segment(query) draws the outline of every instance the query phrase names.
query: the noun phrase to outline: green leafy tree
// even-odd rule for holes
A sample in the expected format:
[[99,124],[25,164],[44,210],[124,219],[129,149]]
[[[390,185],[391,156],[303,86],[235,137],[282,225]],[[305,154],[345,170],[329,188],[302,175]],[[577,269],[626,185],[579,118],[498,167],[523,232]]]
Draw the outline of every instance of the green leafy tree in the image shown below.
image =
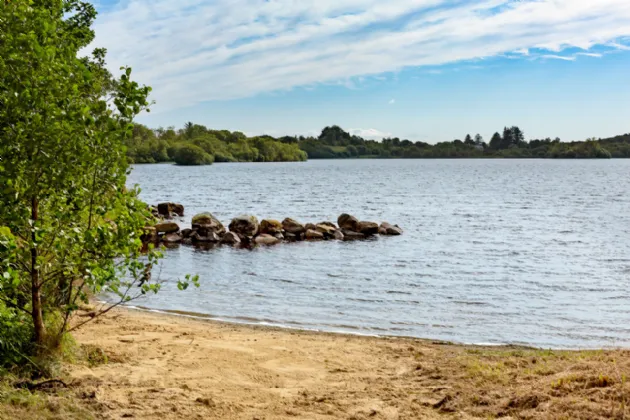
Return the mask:
[[116,304],[101,309],[96,315],[106,312],[114,306],[159,289],[159,284],[150,277],[150,267],[160,255],[154,251],[141,255],[141,234],[150,217],[145,204],[138,200],[136,190],[125,187],[128,168],[124,144],[132,135],[134,117],[149,105],[147,99],[150,89],[131,80],[131,68],[126,68],[117,80],[105,68],[105,49],[96,49],[90,58],[78,58],[78,53],[94,39],[91,27],[97,13],[92,5],[76,0],[3,1],[0,11],[0,223],[2,236],[0,274],[0,309],[29,316],[36,352],[58,344],[63,334],[90,320],[70,323],[81,302],[87,302],[90,295],[105,292],[119,296]]
[[194,144],[180,144],[174,149],[173,157],[176,164],[185,166],[204,165],[212,164],[214,159],[213,156],[207,153],[200,147]]
[[470,134],[467,134],[465,138],[464,143],[467,145],[475,145],[475,141],[472,138]]

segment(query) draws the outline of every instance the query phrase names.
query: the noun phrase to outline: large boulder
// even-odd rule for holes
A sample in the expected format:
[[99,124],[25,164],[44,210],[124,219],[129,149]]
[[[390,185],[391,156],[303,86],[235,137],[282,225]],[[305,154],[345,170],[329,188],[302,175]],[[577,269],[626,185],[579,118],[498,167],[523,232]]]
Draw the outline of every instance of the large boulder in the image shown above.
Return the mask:
[[183,218],[184,214],[184,206],[180,204],[174,203],[162,203],[158,204],[157,209],[158,214],[166,218],[170,218],[174,214]]
[[296,235],[300,235],[306,231],[305,227],[301,224],[293,219],[289,218],[287,218],[283,220],[282,225],[285,231],[292,234]]
[[343,241],[345,237],[345,236],[340,230],[336,230],[334,233],[334,238],[337,240],[339,240]]
[[342,229],[342,231],[341,231],[344,236],[343,240],[345,241],[358,240],[364,239],[367,237],[363,234],[358,232],[356,232],[352,230]]
[[257,236],[255,239],[255,243],[258,245],[275,245],[279,243],[280,243],[280,239],[277,238],[268,234],[264,234]]
[[172,222],[163,222],[155,225],[155,229],[158,234],[162,233],[167,234],[179,232],[180,228],[179,227],[176,223]]
[[357,227],[357,231],[367,236],[375,235],[379,233],[379,225],[376,223],[372,222],[360,221]]
[[259,230],[261,234],[268,234],[274,236],[278,234],[282,234],[283,230],[283,226],[281,222],[276,220],[266,219],[261,221]]
[[391,225],[390,223],[384,222],[380,225],[379,232],[382,235],[386,235],[397,236],[402,234],[403,230],[397,225]]
[[232,245],[237,245],[241,243],[241,241],[239,237],[236,233],[232,232],[227,232],[223,237],[221,240],[221,244]]
[[195,215],[192,220],[192,230],[198,232],[203,236],[207,235],[210,233],[214,233],[222,237],[226,230],[222,223],[215,217],[209,212],[206,212]]
[[339,216],[338,220],[338,224],[341,229],[358,232],[358,227],[359,221],[358,219],[348,214],[343,214]]
[[305,234],[305,238],[308,240],[323,240],[324,238],[324,234],[318,231],[309,229],[310,230],[307,230]]
[[256,217],[252,215],[241,215],[233,219],[229,226],[230,231],[246,237],[251,237],[255,236],[258,232],[259,226],[258,221]]

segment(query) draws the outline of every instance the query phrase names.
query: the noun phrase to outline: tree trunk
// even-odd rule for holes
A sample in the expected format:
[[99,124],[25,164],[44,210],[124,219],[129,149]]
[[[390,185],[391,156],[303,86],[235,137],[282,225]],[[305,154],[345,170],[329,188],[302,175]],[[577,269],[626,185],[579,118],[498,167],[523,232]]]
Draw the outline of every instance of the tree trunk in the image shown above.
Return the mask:
[[32,317],[35,335],[35,342],[40,349],[45,343],[45,337],[46,333],[44,324],[40,289],[41,287],[38,264],[37,266],[38,250],[36,244],[36,234],[35,229],[38,218],[38,201],[36,197],[33,197],[31,203],[32,209],[32,213],[31,217],[32,221],[32,227],[31,238],[32,242],[31,249],[31,287],[32,309]]

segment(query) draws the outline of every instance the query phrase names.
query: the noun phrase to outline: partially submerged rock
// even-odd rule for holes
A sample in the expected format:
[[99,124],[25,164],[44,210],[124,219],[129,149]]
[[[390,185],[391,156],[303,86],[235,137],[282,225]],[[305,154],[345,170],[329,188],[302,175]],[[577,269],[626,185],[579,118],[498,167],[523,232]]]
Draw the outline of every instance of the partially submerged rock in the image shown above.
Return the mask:
[[380,225],[379,229],[379,233],[382,235],[388,235],[395,236],[402,235],[403,231],[398,225],[391,225],[390,223],[384,222]]
[[343,213],[345,214],[340,215],[338,219],[338,224],[341,229],[345,229],[345,230],[357,232],[358,228],[359,220],[353,216]]
[[175,233],[171,233],[164,236],[162,239],[163,242],[173,244],[182,242],[182,238],[179,234]]
[[268,234],[263,234],[258,236],[255,239],[255,243],[258,245],[275,245],[281,242],[281,241],[277,238]]
[[343,240],[347,241],[354,240],[361,240],[366,238],[366,235],[363,234],[359,232],[354,232],[356,231],[346,229],[342,229],[341,231],[344,236]]
[[223,237],[221,240],[221,244],[232,245],[237,245],[241,243],[241,241],[239,237],[236,233],[232,232],[227,232]]
[[158,234],[162,233],[166,234],[179,232],[180,229],[177,223],[171,222],[163,222],[155,225],[155,229]]
[[269,219],[265,219],[260,222],[259,230],[261,234],[267,234],[275,236],[277,234],[282,234],[284,230],[282,223],[280,221]]
[[308,240],[323,240],[324,238],[324,234],[316,230],[308,229],[305,234],[305,238]]
[[283,220],[282,224],[284,231],[296,235],[298,235],[305,232],[306,230],[304,226],[298,222],[293,219],[289,218],[287,218]]
[[206,212],[195,215],[192,220],[192,230],[201,234],[202,235],[207,235],[210,233],[214,233],[222,237],[225,234],[226,230],[224,226],[218,219],[208,212]]
[[171,218],[174,214],[175,216],[184,217],[184,206],[180,204],[176,203],[172,203],[162,203],[158,204],[157,209],[157,213],[161,216],[167,218]]
[[379,230],[379,225],[376,223],[372,222],[360,221],[357,227],[357,231],[367,236],[375,235],[378,234]]
[[228,227],[230,231],[246,237],[254,237],[258,232],[259,226],[258,221],[256,217],[252,215],[242,215],[234,218]]

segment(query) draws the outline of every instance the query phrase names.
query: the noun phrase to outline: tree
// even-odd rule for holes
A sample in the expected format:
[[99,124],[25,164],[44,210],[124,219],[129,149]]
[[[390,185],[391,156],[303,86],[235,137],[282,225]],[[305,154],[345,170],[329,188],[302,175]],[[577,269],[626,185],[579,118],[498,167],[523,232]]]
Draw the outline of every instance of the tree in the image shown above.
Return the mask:
[[497,150],[501,147],[502,139],[501,135],[497,132],[495,132],[490,141],[489,146],[490,149]]
[[483,138],[478,132],[475,136],[474,141],[475,145],[482,145],[483,143]]
[[181,144],[177,145],[173,153],[173,158],[176,164],[186,166],[205,165],[213,163],[214,159],[213,156],[206,153],[202,147],[194,144]]
[[475,143],[472,138],[470,134],[467,134],[465,138],[464,143],[467,145],[475,145]]
[[59,344],[63,334],[89,321],[85,320],[69,328],[70,320],[81,302],[87,302],[89,295],[106,291],[119,296],[118,302],[97,313],[104,313],[114,306],[159,289],[159,284],[150,278],[150,268],[159,256],[157,252],[141,255],[141,235],[151,216],[146,207],[137,197],[138,190],[126,188],[127,163],[124,144],[133,134],[132,119],[149,105],[147,99],[150,89],[131,80],[131,69],[127,67],[117,80],[105,68],[105,50],[97,48],[90,57],[78,58],[78,53],[94,39],[91,27],[97,13],[92,5],[74,0],[4,1],[0,13],[0,223],[4,243],[9,244],[9,236],[14,237],[17,247],[2,246],[0,260],[10,264],[0,265],[0,303],[5,309],[27,315],[31,320],[33,341],[39,351]]

